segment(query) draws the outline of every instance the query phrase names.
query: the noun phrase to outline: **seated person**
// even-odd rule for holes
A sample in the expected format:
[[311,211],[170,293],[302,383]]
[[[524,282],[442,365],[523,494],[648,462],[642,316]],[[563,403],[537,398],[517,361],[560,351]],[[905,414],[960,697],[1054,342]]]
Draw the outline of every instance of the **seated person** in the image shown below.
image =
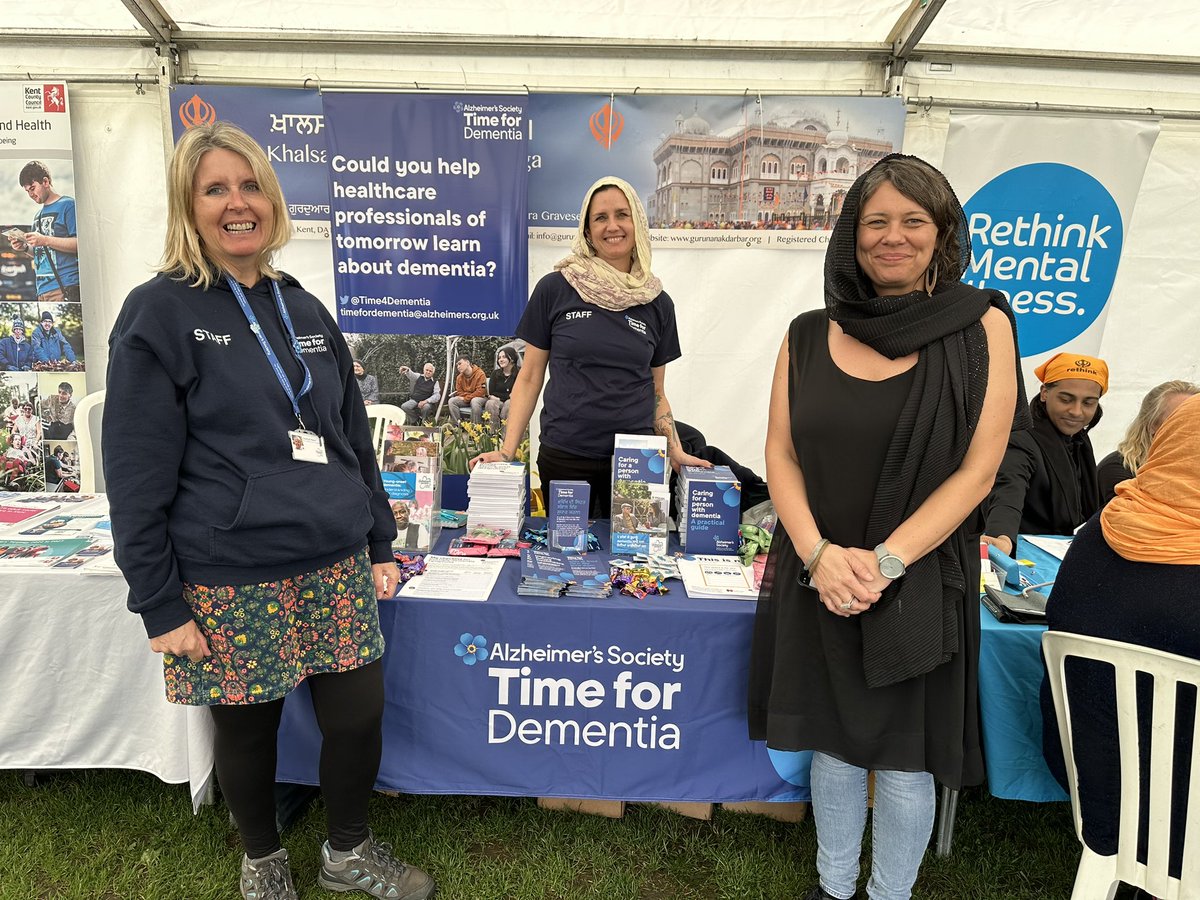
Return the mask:
[[1142,401],[1139,411],[1116,450],[1106,456],[1097,466],[1097,473],[1101,505],[1107,504],[1115,494],[1115,487],[1119,482],[1130,479],[1145,460],[1152,439],[1161,422],[1188,397],[1200,393],[1200,386],[1181,380],[1172,380],[1151,388]]
[[627,533],[632,533],[637,531],[639,523],[634,513],[632,503],[624,502],[621,506],[619,514],[615,516],[612,522],[612,530],[616,532]]
[[56,446],[52,453],[46,455],[45,462],[45,475],[47,486],[58,485],[64,479],[65,469],[63,459],[63,450],[60,446]]
[[488,382],[488,394],[484,407],[494,424],[507,420],[511,406],[511,391],[520,372],[519,355],[514,347],[502,347],[497,351],[496,358],[497,366]]
[[436,369],[431,362],[425,362],[420,376],[407,366],[400,366],[400,374],[405,376],[410,382],[410,397],[400,405],[406,416],[406,424],[418,425],[425,421],[431,421],[436,412],[440,398],[440,383],[434,378]]
[[363,363],[355,357],[352,364],[353,371],[365,405],[379,404],[379,389],[377,377],[367,372]]
[[49,311],[44,311],[41,315],[40,323],[31,336],[31,342],[35,361],[54,364],[64,360],[68,363],[76,363],[76,355],[73,348],[61,330],[56,326],[53,314]]
[[474,365],[467,356],[459,356],[456,365],[457,376],[455,382],[455,388],[448,401],[448,406],[451,420],[456,423],[461,422],[464,409],[469,411],[470,421],[477,424],[481,422],[487,395],[487,382],[486,375],[482,368]]
[[[1134,479],[1119,484],[1114,499],[1078,532],[1062,564],[1047,605],[1048,628],[1134,644],[1200,660],[1200,465],[1200,397],[1190,397],[1183,403],[1161,424]],[[1115,696],[1111,667],[1082,661],[1068,665],[1068,698],[1071,702],[1084,843],[1098,855],[1116,853],[1120,808]],[[1067,789],[1062,753],[1050,689],[1042,682],[1043,743],[1047,764]],[[1169,852],[1171,874],[1179,878],[1184,829],[1173,827]],[[1186,783],[1189,762],[1185,739],[1177,743],[1175,783]],[[1178,716],[1190,735],[1194,693],[1178,706]],[[1171,817],[1177,824],[1186,821],[1177,795]],[[1186,816],[1194,828],[1200,820],[1190,809]]]
[[1016,431],[1011,435],[991,493],[982,506],[985,517],[982,539],[1012,556],[1017,534],[1054,535],[1070,534],[1100,507],[1094,454],[1088,433],[1101,419],[1099,399],[1108,389],[1108,367],[1102,359],[1060,352],[1034,370],[1043,387],[1030,404],[1033,426],[1029,431]]

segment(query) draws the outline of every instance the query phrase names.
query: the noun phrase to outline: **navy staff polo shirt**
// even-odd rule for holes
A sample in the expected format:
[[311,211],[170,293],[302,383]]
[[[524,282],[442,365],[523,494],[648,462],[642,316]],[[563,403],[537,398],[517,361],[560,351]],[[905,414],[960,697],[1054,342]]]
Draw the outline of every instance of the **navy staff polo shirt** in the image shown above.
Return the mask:
[[652,434],[655,399],[651,370],[681,357],[673,302],[665,291],[651,302],[616,313],[585,302],[558,270],[543,277],[536,285],[516,333],[535,348],[549,351],[549,381],[545,388],[541,425],[541,442],[557,450],[596,459],[612,456],[615,433]]

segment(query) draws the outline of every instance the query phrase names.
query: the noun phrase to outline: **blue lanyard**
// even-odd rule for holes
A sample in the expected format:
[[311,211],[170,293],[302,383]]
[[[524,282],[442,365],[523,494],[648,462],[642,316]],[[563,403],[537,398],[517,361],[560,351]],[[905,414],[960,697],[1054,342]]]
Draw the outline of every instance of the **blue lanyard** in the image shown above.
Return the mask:
[[305,428],[300,412],[298,402],[311,389],[312,383],[311,373],[301,354],[300,346],[278,283],[274,279],[270,280],[273,293],[280,315],[290,340],[293,355],[304,372],[304,380],[298,394],[294,392],[291,384],[252,309],[240,284],[226,273],[226,279],[264,353],[285,393],[290,401],[301,428]]

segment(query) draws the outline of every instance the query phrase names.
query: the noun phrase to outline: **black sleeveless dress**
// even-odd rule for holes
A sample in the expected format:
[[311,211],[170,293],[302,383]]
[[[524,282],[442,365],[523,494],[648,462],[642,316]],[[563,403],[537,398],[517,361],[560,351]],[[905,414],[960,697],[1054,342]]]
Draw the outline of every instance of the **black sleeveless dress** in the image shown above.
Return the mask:
[[[802,564],[781,521],[776,530],[758,607],[751,661],[749,708],[750,737],[782,750],[818,750],[863,768],[931,772],[939,782],[955,788],[983,781],[983,765],[979,734],[977,676],[979,629],[977,594],[968,591],[959,615],[960,646],[949,661],[924,675],[882,687],[868,688],[863,671],[861,616],[842,617],[831,614],[819,600],[816,590],[797,583]],[[798,315],[789,328],[789,397],[793,441],[804,477],[810,506],[821,535],[842,546],[866,547],[865,532],[889,442],[912,382],[913,370],[876,382],[858,379],[838,369],[830,354],[824,309]]]

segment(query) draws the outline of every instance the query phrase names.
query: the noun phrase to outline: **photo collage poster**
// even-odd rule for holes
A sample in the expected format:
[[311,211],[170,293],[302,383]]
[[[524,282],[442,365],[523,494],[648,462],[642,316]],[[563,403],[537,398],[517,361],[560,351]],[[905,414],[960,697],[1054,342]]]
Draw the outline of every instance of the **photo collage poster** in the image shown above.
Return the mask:
[[75,411],[86,392],[83,317],[86,291],[81,291],[71,131],[67,85],[31,81],[0,84],[0,404],[4,409],[4,423],[0,430],[0,491],[79,492],[80,466],[92,463],[82,459],[76,436]]

